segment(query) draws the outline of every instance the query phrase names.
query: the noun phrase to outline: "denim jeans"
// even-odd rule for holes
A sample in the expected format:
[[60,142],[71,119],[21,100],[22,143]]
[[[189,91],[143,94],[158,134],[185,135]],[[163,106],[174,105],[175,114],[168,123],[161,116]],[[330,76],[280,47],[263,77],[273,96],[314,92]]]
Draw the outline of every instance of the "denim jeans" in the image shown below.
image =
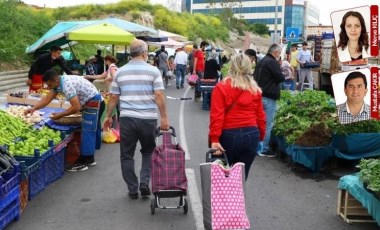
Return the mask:
[[285,90],[289,90],[294,91],[295,89],[295,83],[293,79],[288,79],[290,80],[285,80],[282,84],[282,89]]
[[245,128],[227,129],[223,130],[219,140],[220,140],[220,143],[226,151],[227,158],[230,165],[232,165],[238,162],[241,162],[245,164],[245,178],[247,179],[251,165],[256,155],[256,152],[259,140],[259,131],[257,127],[243,127]]
[[304,86],[305,78],[308,80],[309,88],[309,89],[313,90],[313,78],[311,69],[300,69],[300,73],[299,71],[300,77],[300,84],[301,86],[300,91],[302,91],[304,90]]
[[263,143],[263,152],[269,151],[269,144],[271,133],[273,127],[273,123],[277,108],[276,100],[265,97],[263,97],[263,104],[264,110],[266,114],[266,134]]
[[184,82],[186,71],[186,65],[178,64],[176,66],[176,86],[184,86]]
[[134,157],[137,144],[139,140],[141,147],[142,160],[140,174],[140,183],[145,183],[143,184],[149,185],[151,170],[151,159],[152,153],[156,145],[155,140],[155,132],[157,125],[157,120],[153,119],[142,119],[126,117],[120,117],[120,155],[122,175],[124,180],[127,184],[129,192],[132,193],[137,193],[139,185],[137,177],[135,171],[135,164]]

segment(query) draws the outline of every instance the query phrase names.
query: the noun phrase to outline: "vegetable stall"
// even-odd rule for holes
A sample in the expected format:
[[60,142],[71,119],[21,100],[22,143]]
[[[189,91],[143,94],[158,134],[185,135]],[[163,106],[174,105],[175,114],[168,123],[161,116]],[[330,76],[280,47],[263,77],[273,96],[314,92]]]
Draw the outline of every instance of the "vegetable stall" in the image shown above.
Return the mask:
[[8,224],[14,220],[18,220],[22,211],[26,208],[28,201],[32,199],[52,183],[63,176],[64,172],[66,149],[73,139],[73,129],[69,129],[62,131],[49,127],[50,120],[48,115],[62,110],[63,100],[58,98],[48,107],[35,112],[34,114],[25,116],[24,112],[27,108],[27,104],[31,105],[40,99],[44,95],[29,95],[26,93],[12,93],[7,96],[8,103],[0,112],[0,216],[0,229],[5,228]]
[[[278,103],[278,110],[275,118],[272,135],[277,149],[280,153],[285,154],[292,164],[297,163],[302,165],[311,170],[314,176],[318,175],[322,167],[332,158],[338,158],[358,163],[360,170],[360,174],[346,175],[340,179],[338,185],[339,190],[337,214],[341,216],[347,223],[356,222],[366,222],[368,218],[369,221],[376,222],[380,225],[380,166],[380,121],[372,119],[348,124],[340,124],[337,117],[335,102],[329,95],[322,91],[307,90],[301,93],[292,93],[289,91],[281,91],[281,98]],[[353,207],[357,208],[359,213],[364,214],[358,219],[351,219],[351,216],[356,213],[349,212]]]

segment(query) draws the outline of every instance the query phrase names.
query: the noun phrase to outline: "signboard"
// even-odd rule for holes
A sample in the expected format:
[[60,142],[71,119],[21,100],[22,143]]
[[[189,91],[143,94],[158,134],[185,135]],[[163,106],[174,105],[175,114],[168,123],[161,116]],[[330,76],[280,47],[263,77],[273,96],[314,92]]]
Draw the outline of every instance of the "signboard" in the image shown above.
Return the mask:
[[286,30],[286,39],[289,41],[293,41],[298,40],[299,36],[299,30],[298,28],[294,28],[288,27]]

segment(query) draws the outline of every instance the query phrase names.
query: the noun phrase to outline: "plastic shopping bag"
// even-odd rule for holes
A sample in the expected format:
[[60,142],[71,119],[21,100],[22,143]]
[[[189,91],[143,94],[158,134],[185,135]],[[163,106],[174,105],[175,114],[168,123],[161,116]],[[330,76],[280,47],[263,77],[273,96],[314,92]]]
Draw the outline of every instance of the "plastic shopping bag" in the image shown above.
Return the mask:
[[199,77],[195,74],[193,74],[187,77],[187,83],[191,86],[196,86],[198,78]]
[[250,229],[250,223],[246,214],[245,197],[245,167],[243,163],[237,163],[231,168],[227,168],[216,162],[211,163],[204,163],[200,164],[202,193],[203,215],[204,226],[206,230],[227,229]]
[[117,129],[112,128],[111,130],[117,138],[116,141],[116,142],[120,142],[120,131],[121,130]]
[[116,142],[118,138],[117,136],[112,129],[108,129],[110,130],[104,131],[102,133],[102,141],[106,143],[114,143]]

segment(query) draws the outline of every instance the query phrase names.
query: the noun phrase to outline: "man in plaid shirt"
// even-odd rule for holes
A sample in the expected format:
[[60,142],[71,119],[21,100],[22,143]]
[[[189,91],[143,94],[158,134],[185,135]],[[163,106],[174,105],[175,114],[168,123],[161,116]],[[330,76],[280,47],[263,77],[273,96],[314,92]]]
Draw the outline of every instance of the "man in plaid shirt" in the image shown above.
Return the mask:
[[344,91],[347,97],[347,101],[343,104],[337,106],[337,109],[339,120],[342,124],[345,124],[364,120],[368,120],[370,117],[370,106],[364,103],[364,98],[368,91],[367,86],[367,82],[366,77],[363,73],[356,71],[349,73],[345,80],[344,87]]

